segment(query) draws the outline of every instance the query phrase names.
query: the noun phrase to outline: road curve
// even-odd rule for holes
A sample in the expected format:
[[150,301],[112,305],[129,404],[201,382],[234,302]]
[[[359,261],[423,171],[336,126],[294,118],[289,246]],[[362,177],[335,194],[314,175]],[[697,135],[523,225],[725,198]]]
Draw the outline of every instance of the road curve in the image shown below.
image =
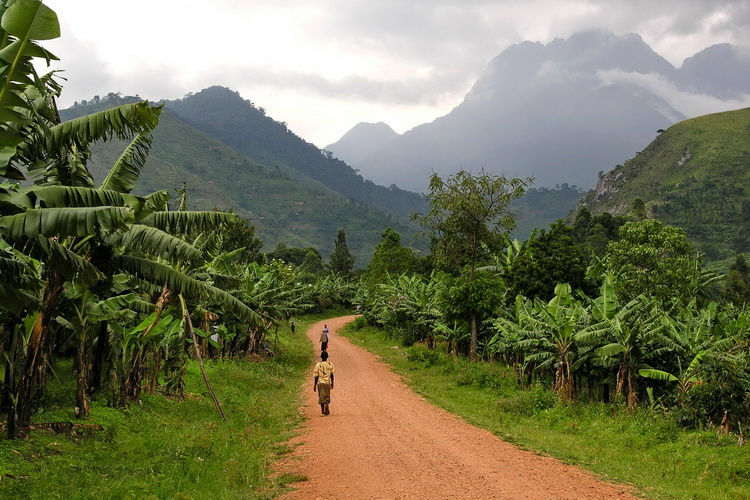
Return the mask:
[[519,498],[590,499],[633,498],[626,487],[606,483],[579,469],[551,458],[524,451],[490,433],[430,404],[404,384],[401,379],[371,353],[335,333],[356,316],[345,316],[316,323],[306,333],[319,351],[318,340],[323,324],[327,323],[332,333],[328,351],[335,366],[335,387],[331,396],[331,415],[323,417],[312,389],[312,373],[304,388],[307,394],[304,410],[306,421],[302,433],[293,444],[298,445],[282,468],[305,475],[309,480],[293,484],[297,489],[284,498],[325,499],[392,498],[407,499],[459,498],[486,499],[494,498],[513,499]]

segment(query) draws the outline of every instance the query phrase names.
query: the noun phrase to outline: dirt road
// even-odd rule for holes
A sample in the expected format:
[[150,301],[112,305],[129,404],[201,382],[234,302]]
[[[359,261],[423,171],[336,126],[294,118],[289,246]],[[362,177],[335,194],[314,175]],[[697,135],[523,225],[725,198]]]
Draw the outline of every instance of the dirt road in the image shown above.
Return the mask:
[[[631,498],[625,488],[605,483],[578,469],[551,458],[520,450],[485,430],[476,427],[428,403],[410,389],[383,363],[370,353],[336,334],[337,330],[355,317],[351,316],[326,320],[332,333],[328,351],[335,368],[335,388],[332,392],[329,416],[321,417],[316,395],[312,390],[312,376],[305,387],[308,394],[305,410],[307,421],[297,447],[285,468],[305,475],[309,480],[293,484],[298,489],[285,497],[310,499],[395,498],[403,499],[430,498],[567,498]],[[319,350],[318,340],[324,321],[312,326],[307,333]]]

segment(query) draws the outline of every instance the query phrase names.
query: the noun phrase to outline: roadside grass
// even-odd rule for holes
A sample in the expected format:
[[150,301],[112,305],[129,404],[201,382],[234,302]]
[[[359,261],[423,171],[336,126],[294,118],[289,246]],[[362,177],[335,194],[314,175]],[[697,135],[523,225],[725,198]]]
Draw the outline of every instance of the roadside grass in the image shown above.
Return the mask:
[[[76,437],[35,430],[27,440],[14,442],[0,437],[0,498],[64,498],[270,498],[288,489],[286,485],[305,478],[287,474],[273,475],[270,467],[275,460],[289,451],[286,441],[292,437],[300,423],[301,385],[310,367],[312,346],[303,334],[312,323],[348,311],[335,310],[298,318],[296,332],[293,336],[287,327],[279,328],[280,355],[262,362],[243,360],[206,360],[207,372],[228,419],[226,423],[220,420],[206,390],[196,363],[190,362],[186,378],[186,398],[178,400],[159,395],[143,394],[143,403],[123,410],[108,408],[104,399],[93,399],[90,418],[81,423],[100,424],[105,429],[86,436]],[[70,359],[57,364],[40,412],[34,415],[33,422],[73,421],[74,389]]]
[[547,454],[589,470],[608,481],[633,485],[639,494],[651,498],[730,499],[750,498],[750,446],[737,446],[737,436],[718,436],[715,431],[689,430],[678,426],[664,410],[644,408],[631,411],[620,405],[597,403],[566,404],[557,401],[553,393],[544,387],[520,388],[513,373],[505,366],[487,362],[471,363],[463,359],[456,360],[437,350],[430,351],[424,346],[402,347],[381,330],[366,326],[361,321],[347,326],[343,334],[359,345],[380,356],[417,392],[433,403],[523,448]]

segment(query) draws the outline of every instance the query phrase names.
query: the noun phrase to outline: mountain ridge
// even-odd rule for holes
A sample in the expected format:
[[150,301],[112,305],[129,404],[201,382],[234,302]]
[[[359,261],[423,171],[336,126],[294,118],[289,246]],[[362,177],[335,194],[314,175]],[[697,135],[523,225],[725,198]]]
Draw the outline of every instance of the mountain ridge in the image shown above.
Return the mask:
[[[389,226],[400,232],[406,244],[420,246],[415,239],[416,229],[385,213],[357,202],[285,165],[265,165],[243,155],[216,139],[184,122],[174,111],[167,107],[162,114],[159,125],[154,131],[153,147],[134,192],[140,194],[162,189],[174,190],[187,181],[189,206],[196,209],[230,209],[253,222],[268,251],[280,243],[290,246],[319,248],[325,256],[331,252],[338,228],[346,229],[349,248],[357,257],[357,265],[364,265],[379,241],[382,231]],[[94,145],[90,168],[97,181],[101,180],[127,144],[122,141],[115,140]],[[111,94],[105,99],[60,111],[64,121],[133,100]]]
[[[594,30],[544,44],[528,41],[510,46],[492,60],[460,104],[447,114],[408,130],[379,150],[351,163],[367,178],[384,184],[395,183],[404,188],[419,191],[424,188],[427,176],[433,169],[441,174],[452,173],[461,167],[471,169],[484,168],[494,173],[537,177],[537,186],[548,186],[564,182],[591,187],[597,173],[625,160],[652,138],[654,131],[686,118],[685,114],[654,88],[666,82],[687,93],[689,89],[708,89],[717,99],[750,95],[750,64],[732,72],[733,63],[745,60],[738,49],[731,46],[712,46],[686,59],[678,69],[657,53],[637,34],[615,35],[607,31]],[[692,68],[704,68],[713,53],[730,54],[717,64],[724,69],[697,81]],[[738,84],[721,93],[711,81],[731,73]],[[654,83],[649,88],[644,82]]]

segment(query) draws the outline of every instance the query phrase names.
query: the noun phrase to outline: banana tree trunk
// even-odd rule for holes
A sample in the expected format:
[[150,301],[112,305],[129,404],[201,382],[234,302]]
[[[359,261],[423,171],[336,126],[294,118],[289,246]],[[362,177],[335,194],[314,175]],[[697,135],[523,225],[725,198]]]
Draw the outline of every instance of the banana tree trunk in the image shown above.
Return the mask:
[[[137,400],[140,395],[145,362],[147,353],[145,347],[141,345],[134,353],[131,363],[127,365],[127,370],[121,383],[120,406],[126,406],[128,401]],[[141,335],[145,338],[158,322],[172,295],[172,293],[165,285],[156,303],[155,315],[154,319]],[[158,365],[154,368],[158,375]]]
[[617,387],[616,392],[627,404],[627,406],[632,408],[638,405],[638,401],[637,386],[635,381],[634,372],[630,366],[629,360],[626,358],[621,364],[618,370],[617,379]]
[[88,385],[88,368],[89,362],[87,354],[87,335],[83,333],[79,336],[79,340],[76,354],[77,374],[76,401],[76,418],[86,418],[89,414]]
[[102,381],[102,372],[109,356],[110,344],[108,331],[106,322],[101,322],[99,325],[96,347],[93,358],[93,363],[90,378],[90,388],[92,391],[100,388]]
[[194,352],[199,364],[200,370],[207,388],[219,415],[225,421],[227,420],[222,408],[215,394],[209,379],[206,373],[195,333],[193,327],[190,315],[183,297],[181,293],[179,296],[183,311],[186,327],[193,341]]
[[574,380],[572,376],[572,372],[568,357],[565,355],[559,360],[555,376],[555,390],[563,401],[570,401],[574,400],[575,390]]
[[472,310],[469,314],[471,334],[470,337],[469,356],[470,360],[475,361],[477,360],[478,334],[477,313]]
[[59,302],[63,287],[62,279],[56,272],[48,272],[42,302],[42,309],[37,315],[36,320],[29,339],[25,358],[19,378],[17,400],[12,412],[8,413],[8,426],[9,438],[13,439],[18,438],[22,439],[28,436],[30,428],[30,422],[34,398],[37,392],[39,379],[43,379],[39,373],[46,370],[46,358],[45,353],[50,321]]

